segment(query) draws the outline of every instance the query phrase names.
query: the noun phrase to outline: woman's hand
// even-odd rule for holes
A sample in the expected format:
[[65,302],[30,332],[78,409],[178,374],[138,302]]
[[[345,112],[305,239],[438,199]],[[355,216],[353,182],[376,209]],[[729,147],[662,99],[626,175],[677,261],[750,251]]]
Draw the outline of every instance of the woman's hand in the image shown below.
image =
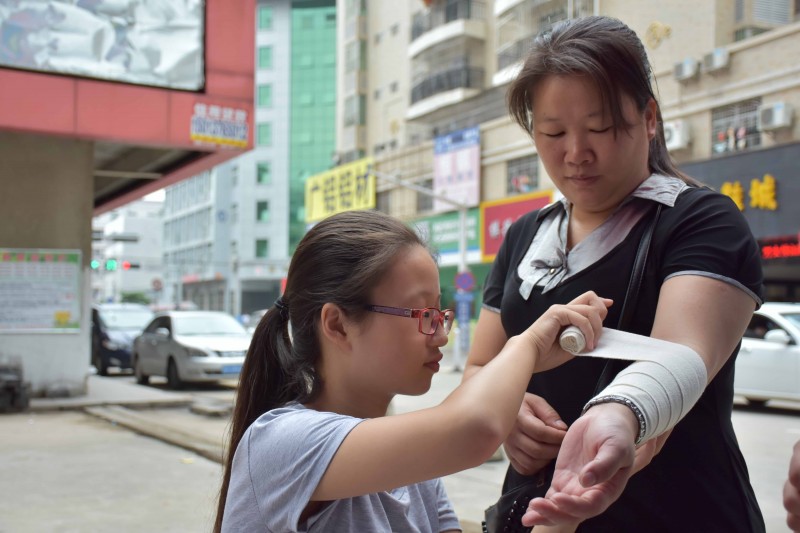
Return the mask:
[[641,447],[639,457],[633,445],[638,432],[638,424],[630,409],[622,404],[610,403],[594,406],[574,423],[567,432],[559,453],[552,483],[545,498],[537,498],[531,501],[527,512],[522,519],[525,526],[540,525],[573,524],[602,513],[620,496],[630,477],[649,462],[658,450],[659,440],[655,439]]
[[557,367],[575,356],[561,348],[558,342],[558,338],[564,327],[573,325],[579,328],[585,337],[587,351],[594,348],[602,330],[602,323],[606,316],[608,307],[613,304],[612,300],[599,297],[591,290],[578,297],[566,305],[553,305],[544,314],[519,336],[534,344],[538,356],[535,371],[539,372]]
[[533,475],[555,458],[566,433],[567,427],[558,414],[547,402],[544,398],[530,393],[526,393],[515,424],[504,444],[504,448],[512,466],[519,473],[525,475]]

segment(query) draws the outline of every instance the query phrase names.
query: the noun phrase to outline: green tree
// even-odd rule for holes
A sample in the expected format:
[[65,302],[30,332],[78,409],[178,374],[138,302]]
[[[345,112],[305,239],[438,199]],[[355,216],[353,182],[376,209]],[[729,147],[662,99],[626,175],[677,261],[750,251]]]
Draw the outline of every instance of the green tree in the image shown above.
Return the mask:
[[126,303],[138,303],[146,305],[151,304],[150,299],[145,293],[141,292],[121,292],[121,302]]

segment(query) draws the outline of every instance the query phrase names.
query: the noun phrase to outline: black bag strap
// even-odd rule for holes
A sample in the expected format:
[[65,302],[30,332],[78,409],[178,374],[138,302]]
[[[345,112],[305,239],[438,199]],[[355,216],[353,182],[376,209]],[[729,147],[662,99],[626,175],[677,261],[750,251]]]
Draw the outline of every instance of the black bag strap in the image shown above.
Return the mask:
[[[649,224],[645,229],[638,246],[630,278],[617,327],[617,329],[622,330],[631,324],[638,294],[641,286],[653,233],[660,215],[662,204],[658,203],[656,209]],[[596,395],[608,385],[627,362],[613,360],[609,360],[605,365],[597,383],[594,394]]]

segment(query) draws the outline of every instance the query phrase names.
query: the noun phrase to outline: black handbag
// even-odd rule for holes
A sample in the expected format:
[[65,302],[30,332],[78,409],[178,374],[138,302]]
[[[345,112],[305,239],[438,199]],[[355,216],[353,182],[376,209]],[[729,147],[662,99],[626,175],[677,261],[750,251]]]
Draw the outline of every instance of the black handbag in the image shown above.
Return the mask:
[[[483,533],[530,533],[532,528],[521,525],[521,519],[532,499],[545,496],[551,484],[555,468],[555,459],[524,482],[501,495],[497,502],[485,510],[482,526]],[[621,330],[631,323],[637,295],[641,286],[652,236],[661,211],[661,204],[657,204],[656,212],[642,236],[638,247],[617,328]],[[595,389],[595,395],[608,386],[621,369],[620,365],[628,362],[609,360],[604,367]]]

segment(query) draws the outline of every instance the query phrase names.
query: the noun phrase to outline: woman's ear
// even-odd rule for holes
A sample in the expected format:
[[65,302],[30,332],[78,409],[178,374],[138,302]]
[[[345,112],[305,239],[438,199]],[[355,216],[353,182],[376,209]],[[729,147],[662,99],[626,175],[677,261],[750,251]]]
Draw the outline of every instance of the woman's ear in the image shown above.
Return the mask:
[[651,98],[647,103],[644,112],[644,118],[648,139],[649,142],[656,136],[658,121],[658,106],[655,99]]
[[349,336],[352,332],[348,324],[347,318],[344,312],[338,305],[331,303],[327,303],[322,306],[320,317],[320,331],[323,338],[343,349],[349,350],[351,346]]

